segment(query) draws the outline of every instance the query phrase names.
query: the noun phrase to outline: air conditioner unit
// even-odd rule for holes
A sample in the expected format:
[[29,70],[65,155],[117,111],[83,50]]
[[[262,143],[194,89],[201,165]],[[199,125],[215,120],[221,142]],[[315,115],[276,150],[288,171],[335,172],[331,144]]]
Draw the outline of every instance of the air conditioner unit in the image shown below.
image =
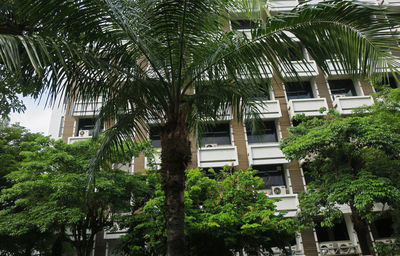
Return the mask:
[[205,147],[208,148],[216,147],[219,145],[215,144],[205,144]]
[[271,188],[273,196],[274,195],[285,195],[286,193],[286,186],[272,186]]
[[354,247],[352,243],[340,243],[339,246],[339,253],[342,254],[351,254],[355,253],[355,251]]
[[89,130],[80,130],[79,133],[79,137],[88,137],[89,135]]
[[331,243],[323,243],[320,245],[320,249],[321,255],[334,255],[336,254],[335,250],[335,246]]

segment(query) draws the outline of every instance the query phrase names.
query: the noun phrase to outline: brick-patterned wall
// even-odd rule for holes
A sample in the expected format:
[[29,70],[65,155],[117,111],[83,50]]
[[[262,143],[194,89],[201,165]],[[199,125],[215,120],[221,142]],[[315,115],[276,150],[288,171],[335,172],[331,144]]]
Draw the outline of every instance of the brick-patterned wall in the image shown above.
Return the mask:
[[67,143],[68,142],[68,138],[73,136],[75,120],[72,116],[72,112],[73,106],[74,105],[70,100],[67,104],[64,122],[64,127],[62,136],[62,140]]
[[144,171],[145,163],[145,158],[143,153],[140,153],[139,156],[134,158],[134,172],[139,172],[139,173]]
[[301,231],[302,240],[304,252],[304,255],[309,256],[318,256],[315,240],[314,236],[313,231],[312,229],[309,229]]
[[[287,137],[288,133],[287,128],[291,127],[291,123],[289,118],[287,104],[284,91],[282,82],[275,76],[272,81],[271,85],[274,91],[275,99],[279,100],[282,114],[282,116],[279,120],[280,125],[283,138]],[[304,190],[304,186],[298,162],[293,160],[288,166],[292,188],[294,193],[298,193]],[[313,234],[312,230],[306,230],[301,232],[305,256],[317,256],[316,243]],[[328,99],[329,95],[325,82],[325,78],[321,75],[316,78],[317,86],[321,97],[325,97],[328,92]],[[324,91],[324,87],[326,90]]]
[[248,168],[249,166],[248,155],[247,151],[245,135],[244,130],[243,123],[236,121],[238,120],[233,120],[232,123],[232,128],[234,136],[234,143],[237,148],[238,156],[238,163],[239,161],[238,169],[242,169],[244,170]]
[[327,102],[329,108],[333,108],[332,100],[330,96],[329,91],[327,84],[327,80],[325,78],[321,69],[319,67],[318,69],[319,75],[315,78],[315,82],[319,93],[319,96],[322,98],[326,98]]
[[374,93],[373,89],[370,83],[364,79],[360,79],[360,83],[363,91],[364,93],[364,95],[372,95],[370,94]]

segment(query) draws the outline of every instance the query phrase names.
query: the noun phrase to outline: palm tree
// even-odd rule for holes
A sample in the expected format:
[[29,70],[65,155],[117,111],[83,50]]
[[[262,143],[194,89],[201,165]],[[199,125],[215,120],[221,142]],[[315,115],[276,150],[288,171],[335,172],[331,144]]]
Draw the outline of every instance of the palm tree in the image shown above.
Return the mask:
[[[196,0],[132,0],[128,1],[106,0],[90,0],[24,1],[14,0],[19,26],[15,26],[15,16],[10,17],[10,22],[0,25],[0,58],[4,75],[23,79],[28,74],[40,79],[44,89],[50,90],[53,97],[62,92],[69,98],[77,98],[89,102],[103,95],[106,99],[99,115],[99,119],[110,124],[101,148],[93,160],[93,166],[108,155],[112,149],[121,149],[123,144],[145,135],[150,122],[157,121],[161,127],[162,184],[165,195],[168,255],[184,255],[184,202],[185,170],[190,160],[190,134],[203,125],[204,121],[217,120],[223,112],[231,108],[239,121],[246,116],[257,118],[256,104],[253,100],[255,96],[264,94],[259,85],[264,73],[273,72],[282,79],[281,70],[290,70],[295,79],[297,74],[287,53],[296,45],[293,34],[307,50],[322,70],[329,74],[327,59],[335,59],[338,67],[343,68],[353,76],[369,76],[384,66],[394,70],[398,65],[391,53],[397,47],[390,28],[398,23],[393,16],[387,16],[382,8],[366,6],[360,3],[343,1],[328,1],[314,6],[305,4],[290,12],[271,16],[264,10],[262,1]],[[251,40],[239,32],[226,32],[231,13],[244,8],[244,14],[255,23]],[[364,253],[369,249],[362,245]]]

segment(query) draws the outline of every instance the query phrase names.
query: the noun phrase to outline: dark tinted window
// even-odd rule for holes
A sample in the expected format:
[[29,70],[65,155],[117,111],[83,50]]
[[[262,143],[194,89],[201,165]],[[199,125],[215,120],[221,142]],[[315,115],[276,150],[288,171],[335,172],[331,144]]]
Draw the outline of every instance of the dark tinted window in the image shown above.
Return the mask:
[[258,172],[256,176],[261,177],[264,181],[265,187],[263,188],[268,189],[269,189],[273,186],[284,186],[286,185],[282,165],[260,165],[258,166],[253,166],[252,168],[256,170],[258,170]]
[[237,30],[252,29],[254,26],[254,22],[253,22],[249,20],[241,19],[243,20],[231,20],[231,24],[232,30]]
[[156,148],[161,148],[160,130],[160,126],[150,126],[149,133],[149,138],[151,141],[152,146]]
[[254,96],[254,100],[258,100],[262,101],[266,100],[270,100],[270,95],[268,87],[268,84],[260,84],[259,86],[261,93],[261,95],[256,95]]
[[92,137],[95,126],[96,120],[93,118],[83,118],[78,120],[78,130],[77,135],[79,135],[81,130],[87,130],[89,131],[89,135]]
[[288,82],[286,83],[285,84],[286,92],[288,100],[294,99],[298,99],[313,98],[312,88],[311,87],[311,83],[309,82]]
[[336,95],[352,96],[356,96],[357,95],[354,87],[353,81],[350,79],[345,79],[341,80],[329,80],[329,85],[331,93],[331,94]]
[[229,145],[231,144],[230,131],[230,127],[229,123],[221,123],[223,124],[209,125],[207,126],[205,131],[202,136],[202,143],[201,143],[203,147],[209,144],[225,145]]
[[266,121],[259,125],[261,126],[256,130],[254,126],[255,125],[247,124],[246,125],[246,130],[248,143],[260,143],[273,142],[277,142],[277,135],[275,123],[274,121]]
[[388,238],[389,238],[393,236],[393,222],[391,217],[389,216],[386,217],[376,220],[371,224],[371,228],[373,235],[375,239]]
[[303,48],[300,44],[295,44],[297,45],[291,46],[287,49],[287,54],[290,60],[293,61],[300,61],[304,59],[304,55]]
[[395,78],[391,76],[387,77],[385,77],[382,82],[382,85],[388,85],[393,89],[399,88],[398,87],[398,85]]
[[332,227],[331,228],[325,227],[321,227],[321,226],[320,222],[318,222],[315,228],[319,242],[338,241],[346,240],[350,240],[347,229],[344,219],[339,223],[337,223]]

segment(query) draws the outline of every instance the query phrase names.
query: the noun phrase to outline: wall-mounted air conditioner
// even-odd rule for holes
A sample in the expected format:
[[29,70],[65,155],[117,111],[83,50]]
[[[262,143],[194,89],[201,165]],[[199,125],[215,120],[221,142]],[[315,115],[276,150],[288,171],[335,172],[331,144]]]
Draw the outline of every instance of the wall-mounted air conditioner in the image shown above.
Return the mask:
[[89,130],[80,130],[78,134],[80,138],[81,137],[88,137],[89,135]]
[[208,148],[216,147],[219,145],[215,144],[205,144],[205,147]]
[[271,188],[273,196],[274,195],[285,195],[286,193],[286,186],[272,186]]

